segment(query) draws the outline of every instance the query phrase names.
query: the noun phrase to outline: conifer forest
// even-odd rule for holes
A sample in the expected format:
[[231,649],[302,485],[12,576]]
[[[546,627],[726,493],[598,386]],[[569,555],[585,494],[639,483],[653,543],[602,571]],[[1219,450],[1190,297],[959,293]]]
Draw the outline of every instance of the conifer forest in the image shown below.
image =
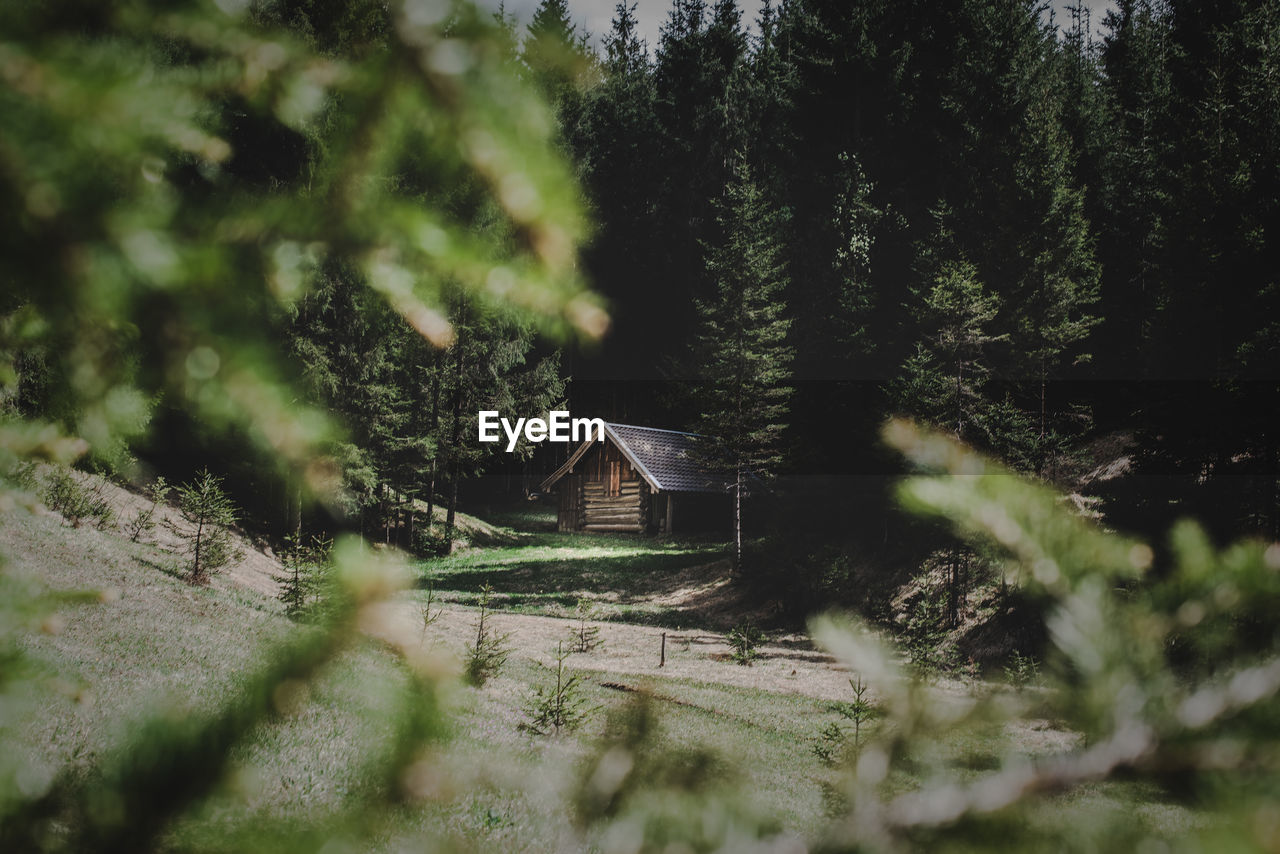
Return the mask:
[[[939,850],[1273,851],[1280,846],[1280,8],[1279,0],[619,0],[602,29],[604,0],[8,0],[0,5],[0,851],[325,851],[824,852]],[[599,440],[562,441],[545,428],[563,414],[604,421]]]

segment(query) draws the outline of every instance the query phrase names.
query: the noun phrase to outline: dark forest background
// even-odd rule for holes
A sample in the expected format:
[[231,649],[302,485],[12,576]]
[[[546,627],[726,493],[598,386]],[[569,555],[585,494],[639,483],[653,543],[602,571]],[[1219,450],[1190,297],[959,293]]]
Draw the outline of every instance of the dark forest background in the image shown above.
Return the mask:
[[[543,2],[525,44],[553,40],[577,51],[580,87],[549,78],[565,145],[578,165],[600,228],[586,260],[592,281],[611,300],[616,329],[596,352],[575,354],[569,364],[574,409],[652,426],[698,427],[707,363],[694,344],[715,308],[718,251],[778,259],[738,273],[740,291],[773,281],[786,330],[788,402],[775,500],[760,499],[755,524],[785,541],[768,561],[794,595],[797,576],[827,587],[834,564],[865,565],[871,573],[916,560],[899,543],[913,537],[888,516],[885,483],[898,464],[880,450],[879,429],[889,413],[919,418],[1071,491],[1092,467],[1128,455],[1127,476],[1093,486],[1110,524],[1158,535],[1176,516],[1197,516],[1221,537],[1247,532],[1280,537],[1277,258],[1280,145],[1280,6],[1274,3],[1121,2],[1099,23],[1078,6],[1062,21],[1035,2],[787,2],[765,5],[750,35],[734,1],[675,0],[656,46],[638,38],[633,10],[620,3],[600,56],[587,49],[564,3]],[[744,184],[759,194],[757,216],[736,216]]]
[[[320,263],[276,327],[310,399],[339,417],[347,436],[331,448],[347,504],[306,512],[298,485],[252,456],[235,436],[213,439],[182,409],[156,405],[151,436],[127,452],[159,471],[208,464],[228,476],[239,497],[272,532],[344,527],[413,548],[425,537],[411,500],[438,506],[525,496],[566,450],[523,445],[511,456],[473,442],[479,408],[523,416],[566,405],[577,415],[727,436],[739,459],[754,461],[746,530],[753,548],[746,574],[794,614],[834,601],[867,604],[870,590],[946,553],[954,577],[962,560],[944,534],[897,516],[888,490],[901,465],[879,442],[884,419],[899,414],[933,424],[1017,468],[1074,491],[1095,467],[1123,460],[1124,475],[1089,485],[1108,524],[1157,536],[1178,516],[1196,516],[1220,539],[1251,533],[1280,538],[1280,331],[1277,224],[1280,220],[1280,3],[1266,2],[1118,2],[1101,23],[1077,6],[1064,21],[1030,0],[768,2],[750,29],[734,0],[674,0],[656,45],[639,36],[633,7],[622,2],[596,50],[564,0],[544,0],[526,29],[500,11],[506,63],[535,84],[554,109],[559,143],[577,170],[595,225],[582,270],[607,302],[612,328],[599,344],[553,348],[522,315],[439,283],[453,338],[436,348],[337,260]],[[219,120],[234,153],[220,181],[242,187],[306,188],[331,128],[295,129],[229,105]],[[321,52],[356,60],[383,50],[389,14],[381,3],[274,0],[252,6],[263,27],[286,27]],[[410,158],[399,181],[495,241],[513,240],[475,179],[418,171]],[[55,364],[35,348],[19,356],[18,411],[59,414],[61,384]],[[486,291],[499,296],[521,285],[496,267]],[[198,193],[204,180],[193,168],[179,179]],[[518,207],[522,187],[510,186],[503,200]]]

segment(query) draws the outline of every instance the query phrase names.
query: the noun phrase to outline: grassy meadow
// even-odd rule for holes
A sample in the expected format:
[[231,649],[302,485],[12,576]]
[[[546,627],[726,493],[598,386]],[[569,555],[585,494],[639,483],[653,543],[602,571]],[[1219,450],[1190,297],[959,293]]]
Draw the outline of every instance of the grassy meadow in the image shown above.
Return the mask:
[[703,623],[721,618],[717,595],[722,595],[728,569],[724,544],[705,540],[633,538],[596,534],[573,534],[542,530],[548,517],[525,513],[518,520],[537,525],[534,530],[516,531],[510,544],[470,550],[418,563],[420,583],[446,602],[475,605],[484,586],[492,588],[491,599],[501,610],[533,615],[557,617],[571,616],[581,600],[601,619],[675,627],[690,625],[691,618]]
[[[573,798],[598,743],[611,736],[612,712],[645,693],[661,722],[652,747],[663,756],[684,757],[715,786],[722,781],[749,795],[747,808],[775,823],[779,831],[813,842],[833,810],[845,808],[841,770],[823,765],[811,751],[819,730],[836,719],[832,702],[847,699],[847,672],[802,636],[772,632],[752,668],[732,663],[722,632],[691,622],[709,600],[733,604],[714,577],[724,574],[720,547],[702,542],[555,534],[525,513],[506,544],[416,564],[420,586],[395,603],[396,618],[420,624],[426,584],[440,604],[440,616],[420,628],[422,643],[456,666],[475,629],[477,590],[487,582],[497,591],[493,621],[511,651],[506,664],[482,689],[454,685],[447,697],[453,724],[430,761],[439,774],[424,801],[402,808],[378,832],[387,845],[423,838],[466,850],[589,850],[602,842],[574,824]],[[54,589],[109,589],[106,602],[65,607],[27,645],[52,686],[21,736],[34,761],[88,770],[144,713],[167,708],[176,716],[215,705],[245,670],[288,634],[310,630],[287,619],[274,599],[227,572],[208,587],[194,587],[165,570],[171,555],[157,545],[132,543],[118,531],[70,527],[58,516],[9,513],[0,520],[0,544],[12,568]],[[391,731],[393,689],[405,678],[395,654],[372,640],[343,655],[306,696],[290,699],[285,717],[260,727],[235,755],[235,770],[208,805],[169,832],[169,844],[211,846],[259,815],[317,828],[346,807]],[[1005,754],[1046,755],[1076,747],[1077,736],[1035,718],[1019,730],[980,727],[933,743],[882,784],[891,791],[907,791],[940,768],[959,782],[994,768]],[[1045,802],[1036,813],[1050,835],[1085,816],[1104,835],[1110,821],[1135,822],[1172,839],[1205,820],[1154,786],[1120,781],[1085,786]],[[552,653],[574,625],[574,605],[585,600],[603,644],[569,658],[569,667],[584,674],[583,696],[593,712],[579,730],[556,737],[534,737],[520,730],[531,690],[551,678]],[[993,685],[934,680],[936,702],[964,708],[973,698],[1008,691]],[[659,643],[666,632],[666,662],[659,668]],[[1022,700],[1034,704],[1034,688]]]

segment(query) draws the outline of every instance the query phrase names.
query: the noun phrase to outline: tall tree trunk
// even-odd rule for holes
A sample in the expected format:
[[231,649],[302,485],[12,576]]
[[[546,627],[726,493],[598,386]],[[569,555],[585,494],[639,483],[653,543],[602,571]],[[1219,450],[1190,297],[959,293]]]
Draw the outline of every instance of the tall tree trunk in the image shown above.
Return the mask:
[[426,517],[426,525],[429,532],[433,526],[434,522],[435,496],[437,477],[437,473],[439,465],[439,448],[433,458],[429,477],[428,481]]
[[452,404],[452,419],[447,459],[449,463],[450,475],[450,496],[447,509],[445,534],[446,544],[446,553],[452,553],[454,528],[460,466],[457,450],[460,439],[461,420],[463,403],[464,339],[465,306],[459,310],[463,313],[463,322],[457,323],[458,335],[454,343],[455,351],[454,367],[455,381]]
[[289,528],[297,543],[301,544],[302,518],[302,482],[300,477],[295,474],[290,477],[291,482],[286,488],[292,487],[290,491],[291,506],[290,504],[291,516],[289,523]]
[[[441,380],[440,356],[433,356],[432,393],[430,435],[439,440],[439,427]],[[438,469],[442,448],[438,443],[432,455],[430,471],[427,488],[426,528],[429,534],[434,524],[435,494]]]
[[406,547],[412,552],[415,544],[414,536],[415,532],[416,512],[416,492],[408,496],[407,539]]
[[1047,377],[1045,363],[1045,358],[1041,354],[1040,363],[1040,413],[1039,438],[1043,441],[1046,434],[1047,418]]
[[193,561],[192,580],[198,583],[201,579],[201,564],[203,531],[204,523],[203,517],[197,519],[197,528],[193,551]]
[[458,494],[458,485],[460,470],[459,464],[455,461],[451,477],[450,495],[447,508],[445,530],[445,537],[447,544],[447,553],[451,554],[453,550],[457,500]]
[[742,520],[741,506],[742,486],[742,465],[736,467],[735,497],[734,504],[734,536],[735,546],[734,571],[741,576],[743,570]]

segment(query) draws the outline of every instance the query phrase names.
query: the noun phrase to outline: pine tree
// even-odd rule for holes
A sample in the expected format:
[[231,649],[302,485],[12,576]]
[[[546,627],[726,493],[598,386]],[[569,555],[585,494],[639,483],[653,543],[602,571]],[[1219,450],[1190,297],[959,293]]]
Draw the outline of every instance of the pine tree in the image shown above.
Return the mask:
[[[1223,2],[1180,2],[1163,7],[1149,34],[1162,39],[1169,98],[1157,104],[1168,112],[1156,181],[1168,204],[1159,205],[1158,297],[1151,313],[1150,362],[1154,375],[1178,382],[1159,384],[1144,412],[1143,465],[1146,470],[1181,476],[1171,482],[1196,483],[1180,496],[1182,512],[1193,511],[1216,520],[1224,534],[1246,526],[1280,533],[1280,445],[1270,412],[1276,405],[1275,381],[1280,327],[1273,320],[1280,308],[1280,293],[1275,286],[1277,231],[1272,225],[1280,216],[1280,170],[1277,166],[1277,130],[1280,126],[1280,99],[1276,85],[1276,27],[1280,25],[1280,9],[1273,3]],[[1251,492],[1225,488],[1220,475],[1249,475],[1265,486]]]
[[222,487],[221,480],[206,469],[198,473],[194,480],[177,486],[179,509],[189,527],[177,531],[186,541],[189,560],[189,580],[194,584],[206,584],[213,573],[239,557],[239,552],[231,539],[230,527],[235,524],[238,514],[234,504]]
[[633,4],[617,3],[610,31],[604,36],[603,81],[588,92],[580,133],[574,140],[575,153],[599,229],[586,253],[586,266],[592,278],[615,305],[635,321],[617,326],[603,343],[598,361],[610,366],[614,375],[635,376],[652,369],[645,358],[654,346],[652,328],[663,320],[660,313],[665,303],[663,283],[670,280],[663,245],[666,224],[658,209],[663,161],[659,151],[664,144],[657,117],[654,71],[646,42],[642,39]]
[[1084,348],[1087,337],[1099,318],[1091,312],[1098,299],[1098,267],[1094,256],[1092,231],[1084,215],[1084,197],[1071,175],[1072,153],[1062,123],[1059,100],[1048,93],[1028,111],[1022,135],[1023,143],[1015,168],[1020,196],[1032,205],[1035,225],[1015,241],[1021,257],[1031,262],[1018,271],[1007,301],[1015,309],[1011,334],[1013,347],[1036,382],[1038,394],[1038,441],[1042,446],[1037,465],[1043,469],[1053,453],[1050,443],[1054,405],[1048,399],[1049,380],[1059,376],[1059,368],[1065,364],[1082,364],[1091,358]]
[[919,295],[919,308],[928,332],[904,367],[898,393],[899,402],[912,413],[928,420],[964,441],[991,440],[983,433],[986,413],[991,404],[985,387],[990,375],[988,346],[1006,339],[990,331],[999,312],[999,300],[982,285],[972,264],[962,261],[944,264],[928,290]]
[[842,167],[839,173],[831,220],[834,249],[830,264],[832,292],[828,312],[813,312],[818,316],[819,340],[833,355],[830,362],[836,363],[840,354],[846,354],[846,369],[838,370],[841,377],[855,373],[847,363],[873,349],[876,343],[869,328],[876,299],[871,267],[875,231],[883,214],[872,202],[873,185],[855,157],[842,152],[838,158]]
[[700,453],[711,466],[729,475],[733,505],[734,566],[737,572],[744,571],[742,505],[749,481],[769,478],[783,461],[782,438],[792,390],[788,385],[793,354],[787,336],[790,320],[785,317],[787,279],[778,235],[779,214],[772,210],[743,165],[739,176],[726,188],[718,220],[725,237],[723,244],[708,247],[707,273],[716,284],[712,298],[697,303],[701,321],[695,345],[696,362],[699,366],[701,413],[696,430],[706,437]]
[[[1098,275],[1091,229],[1084,212],[1084,196],[1074,177],[1075,154],[1064,120],[1062,64],[1055,28],[1040,16],[1037,5],[1026,0],[1003,0],[999,2],[962,4],[943,12],[949,32],[947,44],[931,42],[913,86],[924,126],[920,129],[935,141],[922,175],[910,179],[917,189],[954,210],[951,225],[957,247],[1004,306],[994,332],[1008,336],[1008,344],[992,355],[995,374],[1012,384],[1016,405],[1034,414],[1033,437],[1011,437],[1018,444],[1032,440],[1047,449],[1065,407],[1051,397],[1051,384],[1088,359],[1086,336],[1097,321],[1091,310],[1097,299]],[[1043,469],[1051,455],[1041,451],[1034,464]],[[925,223],[920,213],[910,212],[917,230]]]
[[796,156],[796,137],[790,121],[794,108],[795,84],[794,66],[790,60],[786,45],[783,15],[770,0],[763,0],[756,22],[756,33],[751,40],[742,81],[746,132],[752,143],[748,152],[748,160],[758,181],[772,197],[779,197],[793,167]]
[[322,536],[313,536],[307,541],[296,535],[289,535],[281,552],[281,562],[284,571],[274,576],[280,588],[276,598],[283,603],[286,615],[294,619],[318,619],[323,615],[329,593],[328,586],[331,581],[330,563],[334,541]]
[[[658,265],[645,299],[659,311],[661,321],[681,344],[689,339],[697,319],[688,295],[700,292],[703,282],[701,274],[707,267],[704,247],[723,241],[715,204],[724,187],[732,180],[736,161],[749,146],[742,88],[746,43],[738,7],[732,0],[718,0],[710,10],[704,0],[674,0],[660,35],[654,72],[655,110],[659,135],[656,156],[661,167],[656,195],[661,227],[653,247]],[[680,351],[674,349],[660,356],[676,357]]]
[[586,33],[580,33],[571,18],[567,0],[541,0],[534,12],[526,33],[521,52],[521,58],[533,81],[563,122],[575,120],[579,108],[576,90],[580,82],[584,79],[594,57],[588,46]]
[[1102,265],[1101,314],[1105,318],[1099,333],[1104,357],[1141,376],[1149,376],[1154,366],[1150,347],[1157,310],[1165,298],[1160,269],[1169,215],[1169,163],[1171,91],[1168,18],[1147,0],[1121,0],[1104,18],[1105,33],[1100,51],[1103,73],[1102,86],[1109,118],[1098,152],[1099,183],[1095,190],[1098,197],[1099,255]]
[[[447,550],[453,547],[459,487],[464,479],[478,474],[487,460],[499,453],[507,455],[498,444],[480,444],[474,441],[480,410],[544,414],[560,406],[565,396],[558,352],[528,362],[533,349],[532,328],[493,312],[485,312],[467,301],[457,303],[449,317],[458,337],[443,355],[442,394],[447,404],[439,426],[440,479],[447,484],[446,513],[444,537]],[[522,438],[513,452],[516,460],[527,459],[533,448]]]
[[[589,315],[599,336],[606,318],[589,303],[574,254],[586,222],[566,164],[550,143],[544,107],[530,86],[503,72],[500,27],[468,5],[443,19],[398,13],[377,1],[269,0],[225,9],[196,4],[177,32],[163,2],[142,2],[136,15],[119,17],[96,10],[72,27],[44,6],[2,10],[5,45],[23,55],[61,57],[52,75],[71,84],[27,89],[1,105],[10,148],[23,174],[3,186],[3,253],[13,271],[0,296],[0,395],[63,434],[82,434],[99,458],[122,462],[123,439],[138,433],[159,395],[208,434],[233,424],[261,451],[285,454],[289,498],[330,487],[327,469],[306,458],[334,438],[334,419],[290,386],[300,366],[280,322],[320,279],[338,270],[374,304],[380,304],[438,347],[449,341],[441,296],[444,283],[479,294],[499,259],[523,285],[508,295],[512,305],[565,331]],[[446,38],[470,69],[442,87],[424,45]],[[246,46],[256,40],[275,45],[268,63],[244,62]],[[102,261],[100,271],[54,261],[82,251]],[[315,76],[321,66],[359,68],[359,73]],[[383,400],[377,406],[404,417],[403,401]],[[121,217],[132,218],[133,244],[121,237]],[[190,355],[191,372],[160,369]],[[500,226],[482,235],[475,227],[482,219]],[[367,386],[373,396],[385,389],[381,376]],[[32,192],[36,213],[27,218],[25,198]]]
[[560,642],[553,656],[555,663],[554,681],[535,688],[525,701],[523,710],[528,719],[518,725],[519,729],[535,735],[557,735],[577,729],[598,707],[592,706],[587,697],[583,696],[583,676],[580,672],[569,673],[565,665],[570,653]]

